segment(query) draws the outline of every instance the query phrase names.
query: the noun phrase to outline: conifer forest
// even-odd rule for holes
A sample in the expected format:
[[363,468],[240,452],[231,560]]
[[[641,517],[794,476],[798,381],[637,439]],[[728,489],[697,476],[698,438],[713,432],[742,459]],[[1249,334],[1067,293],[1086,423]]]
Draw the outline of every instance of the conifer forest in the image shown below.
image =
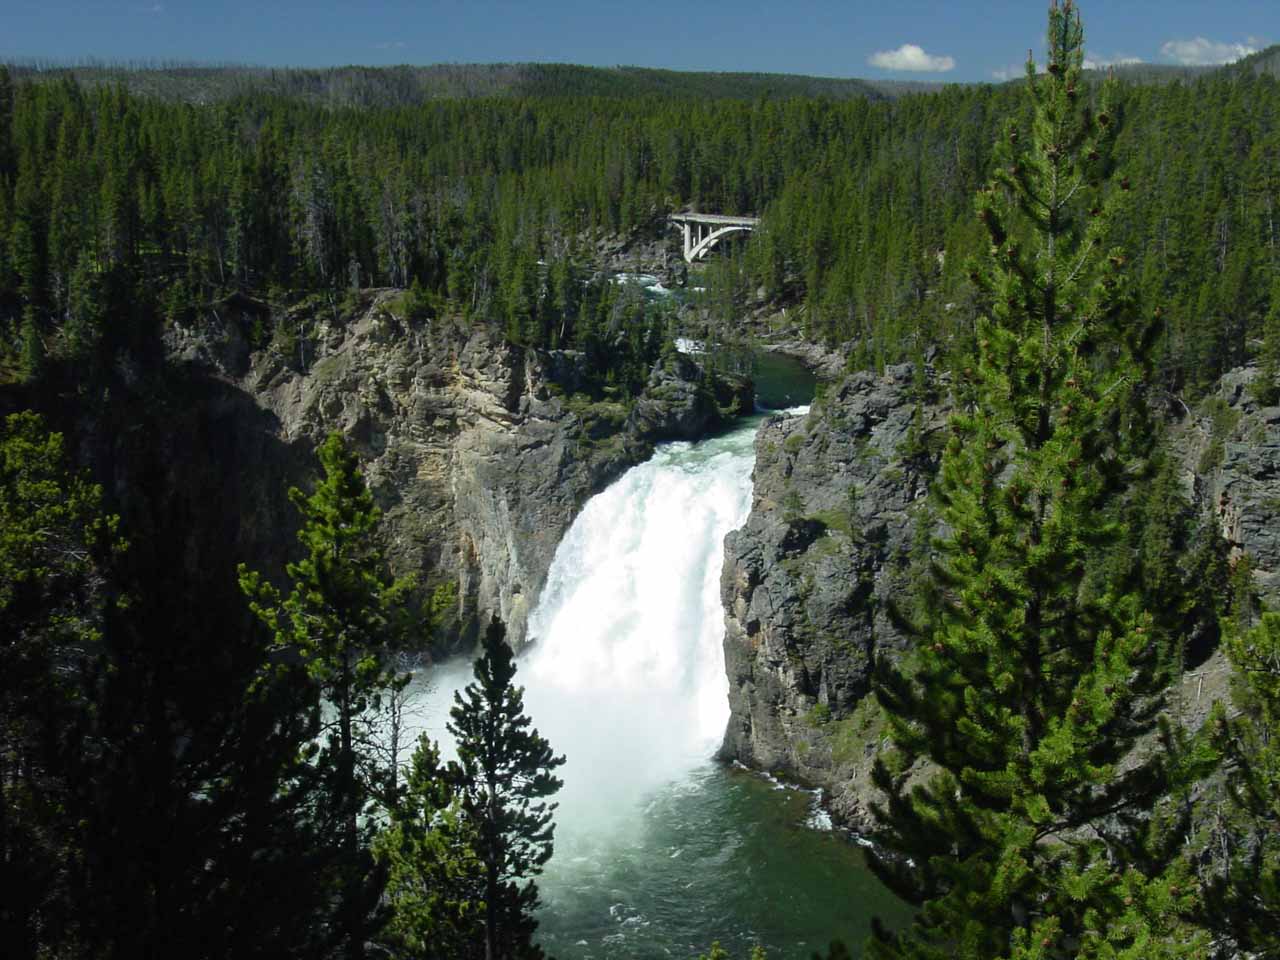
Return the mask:
[[[1089,7],[1052,0],[1042,55],[1010,82],[925,84],[540,64],[320,69],[19,61],[0,66],[0,951],[7,958],[453,958],[623,957],[1028,960],[1280,957],[1280,379],[1280,46],[1216,67],[1085,69]],[[671,796],[631,786],[628,770],[662,770],[695,740],[692,783],[714,782],[748,840],[762,820],[825,825],[830,877],[799,853],[788,866],[833,897],[818,921],[753,886],[726,840],[700,876],[632,910],[626,871],[678,870],[701,854],[673,832],[597,877],[582,824],[611,807],[608,834],[640,836]],[[692,263],[673,214],[753,218]],[[770,400],[768,362],[782,355],[803,371]],[[714,895],[726,896],[665,941],[668,918]],[[585,707],[548,682],[582,675]],[[695,614],[646,621],[687,593]],[[686,644],[642,659],[664,629]],[[780,813],[784,786],[814,810]],[[607,713],[646,718],[615,734]]]

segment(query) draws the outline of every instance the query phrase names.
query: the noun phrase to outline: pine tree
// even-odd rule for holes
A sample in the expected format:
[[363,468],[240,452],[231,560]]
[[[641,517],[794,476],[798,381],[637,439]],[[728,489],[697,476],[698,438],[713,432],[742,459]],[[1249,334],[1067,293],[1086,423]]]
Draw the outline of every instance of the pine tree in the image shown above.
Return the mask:
[[1280,275],[1271,284],[1270,308],[1264,318],[1262,329],[1262,342],[1259,354],[1259,373],[1251,385],[1251,391],[1258,402],[1263,405],[1273,405],[1280,396]]
[[22,379],[27,382],[33,382],[39,379],[45,368],[46,353],[35,308],[29,305],[23,308],[20,337],[19,371]]
[[13,117],[14,91],[11,76],[7,66],[0,64],[0,180],[11,172],[13,152],[11,130]]
[[1253,629],[1245,630],[1228,623],[1224,645],[1237,674],[1236,701],[1242,710],[1230,720],[1220,707],[1212,719],[1217,742],[1227,763],[1229,793],[1245,827],[1234,839],[1224,835],[1221,839],[1232,846],[1232,855],[1225,874],[1215,876],[1208,885],[1204,918],[1207,924],[1255,957],[1280,956],[1280,741],[1274,736],[1280,722],[1280,612],[1267,611]]
[[93,361],[101,339],[104,314],[100,291],[89,255],[82,250],[69,277],[66,318],[63,329],[67,358],[81,366],[82,375],[86,377],[92,369]]
[[477,824],[464,811],[456,785],[460,780],[460,769],[442,764],[438,747],[424,734],[412,756],[404,791],[391,811],[390,823],[376,841],[375,853],[388,869],[387,899],[392,912],[385,935],[394,954],[415,957],[447,956],[455,960],[478,959],[483,956],[486,870],[476,853],[478,845]]
[[308,792],[297,777],[300,749],[315,737],[307,717],[292,707],[294,664],[261,676],[263,644],[255,637],[210,638],[174,628],[181,601],[128,573],[147,548],[125,551],[116,518],[101,511],[101,490],[67,468],[61,439],[29,412],[0,422],[0,890],[0,935],[6,957],[86,956],[293,957],[332,955],[313,935],[331,892],[314,882],[312,868],[326,854],[302,812]]
[[[1050,7],[1047,74],[1026,67],[1032,127],[1010,122],[996,149],[994,181],[978,194],[977,210],[990,238],[990,253],[972,276],[987,306],[958,387],[958,405],[935,491],[945,529],[915,610],[903,615],[918,641],[914,659],[905,670],[882,662],[875,691],[885,709],[896,751],[878,761],[874,778],[887,797],[875,869],[892,888],[923,909],[901,935],[877,929],[870,955],[883,959],[1105,956],[1152,957],[1198,951],[1199,940],[1159,941],[1190,902],[1189,889],[1161,871],[1170,854],[1140,822],[1169,785],[1171,774],[1159,752],[1121,771],[1136,740],[1152,729],[1158,703],[1152,619],[1132,578],[1108,577],[1107,555],[1121,535],[1117,509],[1150,434],[1141,412],[1143,329],[1126,288],[1124,251],[1107,248],[1109,225],[1130,184],[1119,177],[1107,189],[1108,147],[1116,125],[1107,84],[1096,109],[1082,75],[1083,33],[1074,3]],[[913,786],[908,775],[916,758],[927,758],[936,772]]]
[[475,824],[475,852],[484,867],[485,960],[505,960],[542,956],[531,940],[537,922],[531,916],[538,903],[537,887],[531,878],[539,873],[552,854],[554,805],[543,802],[563,785],[552,771],[564,763],[564,757],[555,757],[548,742],[535,731],[523,709],[523,689],[512,684],[516,671],[513,652],[505,639],[505,626],[495,617],[485,633],[482,656],[475,663],[475,681],[456,695],[448,730],[457,740],[459,767],[455,774],[464,814]]
[[11,234],[9,238],[9,249],[12,260],[11,268],[17,274],[18,290],[25,304],[34,309],[44,305],[46,289],[46,266],[43,240],[45,211],[44,201],[39,192],[36,176],[25,169],[19,176],[13,191]]
[[117,535],[118,519],[101,510],[101,489],[67,469],[61,434],[48,432],[41,418],[29,412],[11,415],[0,422],[0,890],[0,938],[7,956],[19,958],[56,954],[79,937],[84,905],[77,902],[71,878],[80,859],[78,826],[69,801],[76,786],[66,778],[62,757],[79,755],[85,747],[72,732],[85,709],[76,674],[101,638],[104,611],[111,601],[104,572],[124,545]]
[[384,698],[408,681],[393,671],[387,654],[405,643],[404,598],[409,583],[391,579],[373,539],[381,514],[374,504],[354,456],[336,432],[318,448],[324,476],[310,497],[293,488],[288,493],[304,519],[298,535],[307,556],[287,567],[294,589],[285,599],[258,574],[240,567],[241,585],[255,614],[273,631],[278,652],[302,659],[318,695],[319,743],[315,759],[323,793],[321,814],[334,828],[341,859],[336,882],[339,900],[338,932],[346,958],[363,957],[366,938],[376,926],[375,912],[384,878],[373,866],[369,845],[374,828],[367,816],[377,800],[386,800],[393,773],[377,762],[378,719]]

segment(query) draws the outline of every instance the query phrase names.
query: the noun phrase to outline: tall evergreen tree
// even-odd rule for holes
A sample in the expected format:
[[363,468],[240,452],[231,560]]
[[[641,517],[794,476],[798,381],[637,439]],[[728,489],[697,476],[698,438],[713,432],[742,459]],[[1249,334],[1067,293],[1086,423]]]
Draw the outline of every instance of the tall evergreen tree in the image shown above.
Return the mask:
[[374,864],[369,847],[375,828],[368,815],[379,800],[384,802],[394,774],[378,761],[379,715],[385,698],[408,681],[395,673],[388,654],[405,642],[403,607],[408,582],[391,578],[373,538],[380,517],[352,452],[335,432],[318,449],[324,476],[310,497],[295,488],[288,493],[304,519],[298,535],[307,556],[287,567],[294,588],[286,599],[258,574],[241,567],[241,584],[255,614],[273,631],[279,654],[301,658],[314,685],[319,741],[314,759],[322,798],[318,813],[334,830],[340,855],[335,878],[338,907],[336,935],[347,958],[363,957],[365,944],[380,922],[377,909],[385,876]]
[[305,689],[293,682],[294,665],[261,675],[263,644],[256,638],[230,637],[217,646],[172,627],[180,617],[169,597],[126,573],[139,551],[124,552],[115,518],[101,512],[100,490],[66,468],[61,435],[49,433],[36,415],[21,413],[0,424],[0,890],[0,934],[7,957],[87,956],[310,957],[332,954],[312,933],[329,892],[312,881],[311,869],[325,851],[303,816],[307,783],[298,783],[299,752],[316,731],[289,698]]
[[[1131,580],[1108,575],[1107,555],[1120,536],[1116,505],[1131,482],[1130,466],[1149,438],[1141,412],[1142,328],[1126,288],[1124,251],[1108,248],[1109,227],[1130,183],[1121,177],[1108,186],[1107,151],[1116,124],[1107,84],[1096,107],[1082,74],[1083,31],[1073,2],[1054,3],[1049,12],[1046,74],[1026,66],[1031,127],[1011,122],[997,146],[994,181],[978,194],[977,210],[990,238],[990,253],[972,275],[987,305],[964,374],[935,493],[945,528],[917,608],[905,616],[918,639],[914,661],[904,670],[882,663],[876,692],[887,714],[896,752],[876,763],[875,780],[888,797],[874,868],[891,887],[923,909],[900,935],[878,929],[870,950],[876,958],[1152,957],[1199,949],[1197,940],[1160,942],[1160,936],[1188,905],[1189,891],[1160,872],[1170,852],[1149,843],[1141,822],[1171,778],[1160,752],[1121,768],[1139,737],[1151,730],[1157,704],[1151,617]],[[909,785],[910,767],[922,756],[935,768],[927,782]]]
[[1226,761],[1229,791],[1245,828],[1232,837],[1224,835],[1221,840],[1233,847],[1226,872],[1212,877],[1208,885],[1204,918],[1208,926],[1228,937],[1249,954],[1260,958],[1280,956],[1280,743],[1275,734],[1280,724],[1280,613],[1268,610],[1254,628],[1247,630],[1228,624],[1224,646],[1239,678],[1236,699],[1241,712],[1229,719],[1221,708],[1213,720],[1216,738]]
[[486,630],[482,654],[475,664],[475,681],[456,694],[448,729],[457,740],[458,768],[454,773],[465,816],[475,825],[475,853],[483,865],[485,960],[512,960],[543,955],[531,942],[536,923],[531,914],[539,900],[533,876],[539,873],[552,854],[554,804],[544,802],[563,785],[553,772],[566,758],[554,756],[550,744],[533,729],[523,706],[523,689],[512,684],[516,671],[513,652],[505,640],[505,625],[495,618]]
[[83,749],[72,732],[85,707],[75,677],[101,635],[103,611],[109,601],[105,572],[112,556],[124,546],[117,536],[117,519],[101,510],[101,490],[67,469],[61,434],[50,433],[37,415],[27,413],[10,415],[0,425],[0,889],[0,939],[8,956],[33,957],[77,943],[83,908],[76,905],[72,875],[81,856],[79,829],[70,811],[71,785],[61,759]]
[[11,131],[13,115],[14,93],[12,79],[7,66],[0,64],[0,179],[11,171],[13,153]]

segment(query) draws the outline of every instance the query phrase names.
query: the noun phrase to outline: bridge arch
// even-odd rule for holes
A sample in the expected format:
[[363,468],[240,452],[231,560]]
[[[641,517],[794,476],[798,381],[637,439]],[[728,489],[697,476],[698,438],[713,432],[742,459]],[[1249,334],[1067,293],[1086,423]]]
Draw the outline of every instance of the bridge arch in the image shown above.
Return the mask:
[[691,263],[704,257],[708,250],[726,236],[737,233],[750,233],[754,228],[750,226],[726,226],[712,232],[706,236],[684,255],[686,260]]
[[683,235],[683,254],[685,261],[691,264],[705,257],[706,253],[728,235],[752,232],[759,224],[758,218],[695,213],[672,214],[669,219],[673,226],[681,226]]

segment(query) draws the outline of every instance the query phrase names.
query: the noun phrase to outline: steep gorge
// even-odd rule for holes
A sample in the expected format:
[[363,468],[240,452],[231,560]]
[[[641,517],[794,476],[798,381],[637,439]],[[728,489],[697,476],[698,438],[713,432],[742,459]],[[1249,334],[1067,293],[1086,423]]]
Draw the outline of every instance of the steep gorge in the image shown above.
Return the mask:
[[[384,516],[384,546],[396,571],[417,576],[425,590],[453,584],[459,599],[447,642],[464,647],[482,616],[500,614],[521,643],[559,542],[586,501],[665,439],[698,439],[725,422],[725,411],[749,409],[750,391],[744,381],[721,382],[710,397],[697,362],[682,354],[656,365],[645,393],[631,405],[589,401],[574,389],[586,377],[579,354],[513,347],[497,330],[446,320],[412,321],[401,314],[399,290],[366,291],[351,308],[316,310],[300,357],[263,343],[256,329],[272,319],[266,306],[249,301],[224,303],[189,325],[170,325],[153,367],[121,357],[96,403],[70,391],[57,400],[10,390],[0,398],[5,407],[36,406],[66,433],[123,516],[137,570],[172,585],[176,623],[209,632],[243,627],[244,609],[234,574],[241,561],[279,575],[295,551],[296,519],[285,490],[310,483],[314,446],[331,429],[355,443]],[[906,646],[887,611],[925,555],[921,536],[932,528],[926,497],[948,411],[946,385],[906,364],[832,380],[808,415],[773,415],[756,435],[752,509],[745,524],[726,538],[722,593],[731,714],[721,756],[822,787],[836,819],[855,827],[869,822],[870,764],[882,730],[868,692],[874,657]],[[1280,598],[1280,409],[1255,400],[1256,369],[1229,372],[1208,400],[1170,426],[1180,488],[1194,514],[1219,532],[1232,555],[1249,554],[1260,593]],[[1226,677],[1216,653],[1198,674]]]

